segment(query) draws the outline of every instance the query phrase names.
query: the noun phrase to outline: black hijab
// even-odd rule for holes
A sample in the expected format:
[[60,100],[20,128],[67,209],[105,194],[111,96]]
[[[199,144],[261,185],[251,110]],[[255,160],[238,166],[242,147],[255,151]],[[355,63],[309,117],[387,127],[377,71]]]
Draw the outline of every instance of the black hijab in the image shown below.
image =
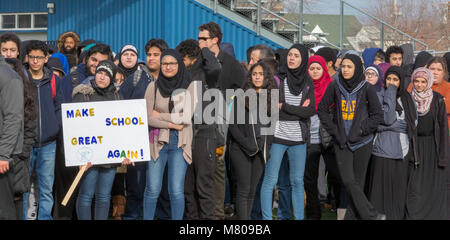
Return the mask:
[[173,92],[177,89],[187,89],[189,86],[192,80],[191,76],[189,72],[186,68],[184,64],[183,60],[179,52],[173,49],[168,49],[162,52],[161,59],[161,68],[162,70],[162,61],[165,56],[171,56],[175,58],[178,64],[178,70],[175,76],[171,78],[167,78],[163,74],[161,69],[159,73],[158,78],[156,81],[156,85],[161,95],[165,98],[170,97],[171,99],[169,105],[169,110],[171,111],[173,104],[171,96]]
[[[289,50],[289,51],[294,48],[300,51],[301,59],[301,63],[299,67],[295,69],[289,69],[287,61],[285,62],[281,61],[282,65],[280,67],[280,74],[279,74],[282,79],[287,78],[287,82],[290,93],[296,96],[298,96],[301,92],[307,82],[310,81],[309,75],[307,73],[307,68],[309,55],[308,54],[308,49],[304,45],[300,44],[294,44]],[[286,60],[288,55],[286,54]]]
[[354,76],[350,79],[344,79],[342,72],[342,68],[339,73],[339,77],[340,81],[345,89],[350,93],[355,89],[358,84],[365,80],[365,78],[363,72],[364,71],[362,62],[360,57],[356,55],[352,54],[348,54],[343,58],[342,62],[346,59],[352,61],[355,66]]
[[425,66],[428,62],[433,56],[429,53],[425,51],[422,51],[416,56],[413,69],[414,70],[420,67],[425,67]]
[[399,105],[396,99],[396,106],[395,110],[396,110],[400,116],[404,110],[405,112],[405,119],[407,123],[408,127],[408,135],[411,139],[416,133],[416,129],[415,125],[416,117],[416,107],[410,95],[407,91],[407,83],[405,79],[405,74],[404,70],[400,67],[396,66],[392,66],[385,72],[384,83],[385,88],[386,86],[386,79],[388,75],[393,74],[397,76],[400,80],[400,84],[397,90],[397,100],[399,97],[403,105],[403,107]]

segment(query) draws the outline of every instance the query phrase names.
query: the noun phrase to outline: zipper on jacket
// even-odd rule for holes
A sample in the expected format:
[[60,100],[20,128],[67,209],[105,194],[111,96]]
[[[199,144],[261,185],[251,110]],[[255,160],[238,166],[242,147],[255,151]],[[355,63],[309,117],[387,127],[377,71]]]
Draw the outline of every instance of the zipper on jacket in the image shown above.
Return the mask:
[[[253,133],[254,138],[257,149],[255,153],[249,155],[249,156],[253,156],[257,154],[259,150],[259,148],[256,137],[255,129],[254,124],[251,124],[252,125]],[[251,112],[249,112],[250,117],[251,121],[251,123],[253,123],[253,118]]]
[[37,87],[38,87],[38,91],[39,107],[39,124],[40,128],[39,135],[39,147],[41,147],[42,141],[42,126],[41,111],[41,107],[40,90],[40,82]]

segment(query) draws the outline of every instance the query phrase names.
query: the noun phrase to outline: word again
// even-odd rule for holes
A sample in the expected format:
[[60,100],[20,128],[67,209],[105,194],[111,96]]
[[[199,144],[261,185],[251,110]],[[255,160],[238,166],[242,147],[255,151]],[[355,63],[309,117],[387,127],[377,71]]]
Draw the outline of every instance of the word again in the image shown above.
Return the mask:
[[140,157],[142,160],[143,158],[143,149],[140,149],[140,151],[136,151],[126,150],[128,151],[122,150],[112,150],[108,151],[108,158],[120,158],[137,159]]
[[87,109],[81,109],[71,110],[67,110],[66,113],[67,118],[87,117],[91,117],[94,116],[94,108],[91,108]]
[[144,125],[143,121],[142,121],[141,117],[137,117],[129,118],[131,117],[128,117],[124,118],[106,118],[106,126],[117,126],[140,125]]
[[91,136],[93,137],[88,136],[86,137],[81,137],[75,138],[75,137],[71,139],[72,146],[73,145],[89,145],[98,144],[102,144],[102,140],[103,136]]

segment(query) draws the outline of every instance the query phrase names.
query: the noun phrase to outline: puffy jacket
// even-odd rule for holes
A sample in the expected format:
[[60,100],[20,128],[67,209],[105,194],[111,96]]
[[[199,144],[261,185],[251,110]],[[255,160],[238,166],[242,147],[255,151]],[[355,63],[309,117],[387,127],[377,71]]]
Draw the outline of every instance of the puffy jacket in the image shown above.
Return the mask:
[[[46,145],[56,140],[57,137],[61,128],[61,124],[62,120],[61,115],[61,104],[64,103],[64,97],[61,86],[61,79],[55,76],[56,94],[55,98],[52,97],[51,79],[54,73],[46,67],[44,67],[44,77],[40,80],[34,80],[36,95],[36,104],[38,109],[37,138],[34,147],[41,147]],[[29,76],[33,76],[30,73]]]

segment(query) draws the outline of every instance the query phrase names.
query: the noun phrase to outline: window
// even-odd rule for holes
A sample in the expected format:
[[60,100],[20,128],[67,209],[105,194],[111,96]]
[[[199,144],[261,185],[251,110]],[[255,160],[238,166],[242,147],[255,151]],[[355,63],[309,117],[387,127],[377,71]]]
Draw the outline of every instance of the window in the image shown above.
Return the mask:
[[47,14],[34,14],[34,28],[47,28]]
[[47,13],[9,13],[7,14],[0,14],[0,30],[47,30]]
[[19,23],[18,21],[19,27],[17,28],[31,28],[31,15],[18,15],[18,19]]
[[2,18],[2,28],[7,29],[11,29],[15,28],[15,22],[16,16],[14,15],[3,15]]

